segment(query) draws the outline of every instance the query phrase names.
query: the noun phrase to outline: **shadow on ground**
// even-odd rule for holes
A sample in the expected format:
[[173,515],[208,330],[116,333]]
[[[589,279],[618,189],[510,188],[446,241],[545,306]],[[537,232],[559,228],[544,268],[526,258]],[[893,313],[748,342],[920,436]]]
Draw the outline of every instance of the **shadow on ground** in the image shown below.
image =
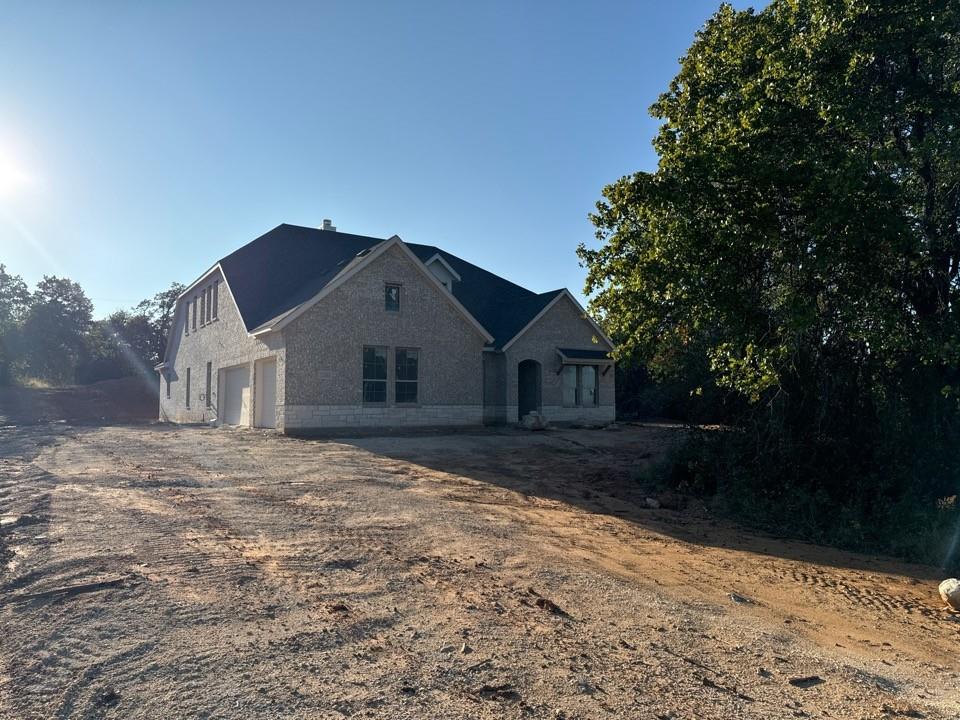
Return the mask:
[[[692,544],[728,549],[841,568],[890,573],[928,581],[941,580],[938,568],[877,556],[859,554],[737,527],[728,521],[715,519],[700,499],[653,491],[644,481],[645,473],[684,438],[683,426],[663,424],[619,426],[615,429],[559,429],[533,433],[513,428],[452,434],[423,433],[386,437],[303,439],[302,442],[333,442],[351,445],[372,453],[512,491],[522,495],[566,503],[593,514],[616,517],[642,528]],[[654,498],[662,507],[651,508],[647,498]]]

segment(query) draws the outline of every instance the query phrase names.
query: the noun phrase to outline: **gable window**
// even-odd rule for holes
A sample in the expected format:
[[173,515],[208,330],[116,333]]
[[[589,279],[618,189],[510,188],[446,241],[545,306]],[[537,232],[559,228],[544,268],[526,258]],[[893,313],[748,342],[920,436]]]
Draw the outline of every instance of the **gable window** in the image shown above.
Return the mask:
[[218,314],[218,292],[219,280],[214,281],[212,292],[212,318],[217,320]]
[[192,304],[192,329],[196,331],[197,325],[197,299],[195,295]]
[[200,323],[202,327],[205,324],[206,320],[206,292],[205,290],[201,292],[200,299]]
[[210,323],[212,319],[212,287],[208,286],[205,293],[206,297],[206,322]]
[[563,365],[561,372],[562,405],[568,407],[588,407],[597,405],[597,388],[598,370],[597,366],[587,365]]
[[387,374],[387,349],[383,347],[363,346],[363,371],[362,394],[364,403],[386,403]]
[[169,372],[164,372],[165,384],[165,390],[166,398],[169,399],[171,398],[171,391],[170,376]]
[[406,349],[398,348],[395,352],[395,365],[396,369],[395,384],[395,403],[414,404],[418,402],[418,363],[419,351],[415,349]]
[[191,303],[187,300],[185,307],[185,312],[186,312],[184,324],[184,334],[189,336],[189,331],[190,311]]
[[189,409],[191,405],[191,369],[187,367],[186,371],[185,386],[185,406]]
[[401,286],[397,284],[385,284],[385,310],[391,312],[400,312],[400,304]]

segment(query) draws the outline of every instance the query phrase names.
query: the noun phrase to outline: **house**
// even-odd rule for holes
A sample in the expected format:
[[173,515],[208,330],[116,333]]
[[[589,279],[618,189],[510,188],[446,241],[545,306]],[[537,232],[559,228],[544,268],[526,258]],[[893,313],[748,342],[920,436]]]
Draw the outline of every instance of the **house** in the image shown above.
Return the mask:
[[287,432],[321,428],[380,426],[430,426],[516,423],[527,413],[540,412],[549,422],[606,423],[615,420],[614,379],[611,342],[566,289],[537,294],[492,274],[437,247],[342,233],[326,221],[321,229],[282,224],[220,260],[188,287],[178,300],[164,359],[156,368],[160,376],[160,419],[179,423],[214,422],[218,424],[277,428]]

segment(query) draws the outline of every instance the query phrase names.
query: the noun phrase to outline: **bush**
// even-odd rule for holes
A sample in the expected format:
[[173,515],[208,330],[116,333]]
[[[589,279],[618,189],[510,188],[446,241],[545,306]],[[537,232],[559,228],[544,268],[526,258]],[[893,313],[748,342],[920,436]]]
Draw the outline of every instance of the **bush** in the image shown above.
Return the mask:
[[929,482],[929,472],[952,472],[939,456],[953,454],[960,438],[927,447],[924,453],[915,452],[916,437],[901,437],[899,443],[875,443],[869,451],[848,455],[836,443],[824,440],[821,448],[806,442],[764,437],[759,426],[754,433],[743,430],[696,431],[657,471],[658,481],[674,489],[707,498],[718,513],[757,529],[862,552],[887,554],[952,570],[960,570],[960,559],[956,549],[960,515],[956,493],[945,494],[943,487],[958,487],[955,474],[935,483]]

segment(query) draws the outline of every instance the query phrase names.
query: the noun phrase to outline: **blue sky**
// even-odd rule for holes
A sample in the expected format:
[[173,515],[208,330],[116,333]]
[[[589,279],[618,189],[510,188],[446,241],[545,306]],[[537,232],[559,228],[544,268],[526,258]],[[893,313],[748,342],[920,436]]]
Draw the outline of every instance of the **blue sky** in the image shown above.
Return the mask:
[[317,226],[327,216],[343,231],[434,244],[539,292],[566,286],[582,298],[584,273],[574,253],[579,242],[594,242],[588,217],[604,185],[627,173],[656,167],[650,142],[658,127],[646,110],[675,74],[678,60],[720,0],[665,2],[303,2],[23,2],[5,1],[0,38],[0,262],[32,284],[44,274],[65,275],[81,283],[100,315],[133,304],[176,281],[188,283],[217,259],[281,222]]

